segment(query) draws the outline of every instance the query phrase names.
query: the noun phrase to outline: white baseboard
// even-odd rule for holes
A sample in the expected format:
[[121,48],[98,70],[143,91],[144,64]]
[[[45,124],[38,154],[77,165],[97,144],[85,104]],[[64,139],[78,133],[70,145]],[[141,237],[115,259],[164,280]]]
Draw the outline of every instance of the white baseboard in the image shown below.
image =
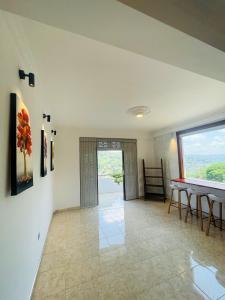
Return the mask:
[[74,206],[76,207],[72,207],[60,209],[56,209],[53,214],[55,214],[67,211],[75,210],[79,210],[80,208],[80,206]]

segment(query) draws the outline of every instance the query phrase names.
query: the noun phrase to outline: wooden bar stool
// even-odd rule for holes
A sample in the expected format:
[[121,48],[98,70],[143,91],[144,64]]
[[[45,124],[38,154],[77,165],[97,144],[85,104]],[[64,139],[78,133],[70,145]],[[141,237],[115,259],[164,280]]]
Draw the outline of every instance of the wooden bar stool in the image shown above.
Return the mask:
[[[212,194],[208,194],[208,204],[209,208],[208,223],[206,231],[206,235],[208,236],[209,234],[210,226],[213,221],[214,225],[214,226],[219,227],[217,226],[216,225],[216,220],[219,220],[220,224],[219,228],[220,228],[221,232],[223,230],[223,226],[222,211],[223,204],[225,204],[225,198],[223,198],[216,196]],[[219,218],[215,219],[213,212],[214,204],[215,202],[219,203]]]
[[[187,220],[189,212],[192,214],[193,211],[195,210],[197,218],[200,216],[200,222],[202,232],[203,230],[203,224],[202,207],[202,197],[206,197],[208,201],[208,195],[199,191],[196,189],[189,188],[187,189],[188,197],[188,201],[187,208],[186,212],[185,221],[187,224]],[[191,207],[191,200],[192,196],[196,196],[196,209],[193,209]]]
[[[185,193],[188,198],[187,188],[177,186],[176,184],[170,184],[171,192],[170,202],[169,205],[168,209],[168,213],[170,213],[170,209],[172,205],[173,206],[177,208],[178,208],[179,212],[179,218],[182,219],[182,212],[181,214],[182,209],[181,194],[182,192],[186,192]],[[173,197],[174,195],[174,191],[178,190],[176,191],[178,191],[178,202],[174,201]]]

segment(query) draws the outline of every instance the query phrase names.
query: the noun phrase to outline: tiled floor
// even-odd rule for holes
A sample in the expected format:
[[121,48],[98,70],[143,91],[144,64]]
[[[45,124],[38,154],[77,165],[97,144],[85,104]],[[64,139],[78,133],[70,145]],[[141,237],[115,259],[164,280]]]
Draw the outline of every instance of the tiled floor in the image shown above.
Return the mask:
[[57,214],[53,218],[33,297],[33,300],[74,300],[119,299],[123,300],[184,299],[192,300],[197,299],[225,299],[225,234],[212,227],[211,234],[208,238],[200,230],[195,220],[191,223],[186,224],[178,219],[177,212],[174,208],[169,216],[167,212],[168,204],[137,200],[138,201],[122,202],[117,206],[69,211]]

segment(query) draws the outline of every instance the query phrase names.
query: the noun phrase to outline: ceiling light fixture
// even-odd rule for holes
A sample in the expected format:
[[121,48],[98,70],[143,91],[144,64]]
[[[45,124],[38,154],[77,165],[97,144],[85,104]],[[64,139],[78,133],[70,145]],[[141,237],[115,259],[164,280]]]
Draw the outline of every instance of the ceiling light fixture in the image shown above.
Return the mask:
[[143,113],[137,113],[136,116],[138,118],[143,118],[144,117]]
[[146,115],[150,113],[150,109],[146,106],[136,106],[131,108],[127,111],[131,114],[137,117],[138,118],[142,118]]

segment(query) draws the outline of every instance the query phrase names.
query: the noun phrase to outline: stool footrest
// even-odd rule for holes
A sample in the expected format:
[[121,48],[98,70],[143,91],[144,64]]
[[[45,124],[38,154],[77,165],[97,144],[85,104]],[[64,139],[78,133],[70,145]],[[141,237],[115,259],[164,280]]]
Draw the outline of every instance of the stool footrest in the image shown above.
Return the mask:
[[[172,206],[176,208],[179,208],[178,203],[179,202],[172,202],[171,205]],[[188,208],[187,207],[187,205],[185,204],[181,204],[181,208],[184,209]]]
[[[196,209],[191,209],[192,215],[193,216],[198,216],[198,213],[199,212],[201,211]],[[208,213],[202,212],[202,214],[206,214],[203,216],[202,215],[202,219],[208,219]],[[194,213],[193,215],[193,211],[196,212],[197,212],[196,214]],[[206,215],[207,214],[207,217]]]
[[[225,231],[225,225],[223,228],[223,225],[221,229],[221,226],[216,224],[217,221],[221,222],[221,220],[219,218],[215,218],[214,216],[214,220],[215,221],[211,220],[211,225],[212,223],[214,227],[219,228],[224,231]],[[222,225],[223,224],[225,224],[225,220],[222,220]]]

